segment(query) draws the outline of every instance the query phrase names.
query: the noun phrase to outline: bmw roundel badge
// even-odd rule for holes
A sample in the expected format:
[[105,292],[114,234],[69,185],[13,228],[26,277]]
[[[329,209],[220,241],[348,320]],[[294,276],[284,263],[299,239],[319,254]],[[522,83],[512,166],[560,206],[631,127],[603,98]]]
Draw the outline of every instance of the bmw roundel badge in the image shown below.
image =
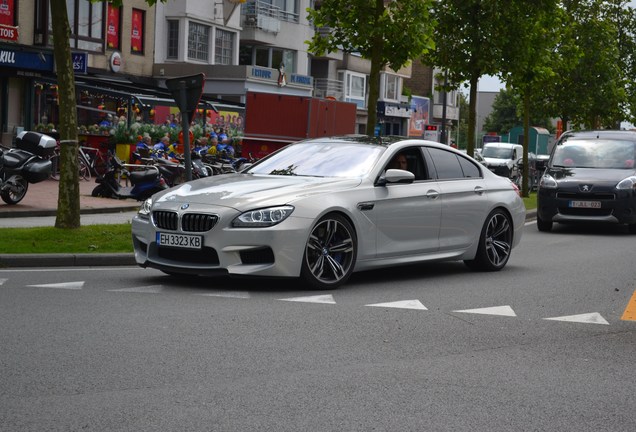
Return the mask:
[[182,204],[180,208],[182,209],[180,210],[184,210],[189,208],[189,204],[187,203],[183,204]]

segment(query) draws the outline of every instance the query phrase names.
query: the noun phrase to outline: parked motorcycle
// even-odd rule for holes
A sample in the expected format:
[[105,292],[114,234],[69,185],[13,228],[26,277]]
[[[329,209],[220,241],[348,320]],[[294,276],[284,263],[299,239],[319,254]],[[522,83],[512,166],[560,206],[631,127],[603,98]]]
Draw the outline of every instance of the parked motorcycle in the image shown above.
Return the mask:
[[23,131],[16,138],[16,148],[0,147],[0,197],[6,203],[12,205],[19,203],[27,193],[29,183],[34,184],[47,179],[51,175],[52,163],[47,157],[52,155],[56,146],[56,139],[37,132]]
[[[97,177],[96,182],[98,184],[93,190],[91,196],[96,197],[117,198],[119,199],[132,198],[139,201],[143,201],[156,193],[169,187],[159,170],[158,167],[151,165],[135,165],[125,164],[117,157],[113,155],[110,162],[110,167],[104,175]],[[133,186],[122,186],[121,181],[125,178]]]

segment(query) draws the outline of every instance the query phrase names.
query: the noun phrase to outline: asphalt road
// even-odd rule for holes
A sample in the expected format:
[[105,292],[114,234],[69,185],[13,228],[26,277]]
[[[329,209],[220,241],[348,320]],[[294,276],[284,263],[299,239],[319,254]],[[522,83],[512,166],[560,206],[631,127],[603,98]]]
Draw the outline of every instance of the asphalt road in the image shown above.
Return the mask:
[[634,372],[636,361],[636,321],[623,319],[636,290],[632,237],[619,227],[575,228],[557,226],[553,233],[539,233],[531,223],[505,270],[497,273],[471,273],[460,263],[430,264],[356,274],[349,283],[337,291],[311,291],[297,281],[238,279],[174,279],[153,270],[123,267],[0,270],[0,430],[193,431],[636,431]]

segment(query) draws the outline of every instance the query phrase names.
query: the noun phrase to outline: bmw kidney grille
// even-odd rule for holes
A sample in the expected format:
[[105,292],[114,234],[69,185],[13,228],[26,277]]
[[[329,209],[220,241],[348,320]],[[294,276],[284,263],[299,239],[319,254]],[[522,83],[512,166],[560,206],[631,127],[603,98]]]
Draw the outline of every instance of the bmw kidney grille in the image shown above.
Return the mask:
[[[218,216],[208,214],[190,213],[186,213],[181,216],[181,227],[182,231],[191,232],[203,232],[208,231],[214,227],[218,220]],[[179,215],[177,212],[169,211],[156,211],[152,213],[152,219],[153,223],[157,228],[175,231],[179,228]]]

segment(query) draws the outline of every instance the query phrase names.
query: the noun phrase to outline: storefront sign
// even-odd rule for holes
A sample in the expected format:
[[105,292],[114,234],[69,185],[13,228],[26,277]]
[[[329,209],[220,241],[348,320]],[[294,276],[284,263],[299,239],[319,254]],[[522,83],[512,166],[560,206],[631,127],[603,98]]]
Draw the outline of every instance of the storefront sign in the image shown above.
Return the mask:
[[26,70],[49,71],[53,71],[53,56],[54,55],[42,52],[32,52],[16,51],[4,48],[0,48],[0,66]]
[[412,108],[402,107],[404,106],[391,105],[387,104],[385,107],[384,115],[394,117],[410,118],[413,112]]
[[313,79],[311,76],[307,76],[296,74],[291,74],[291,78],[290,83],[291,83],[304,86],[313,87]]
[[74,73],[87,74],[87,53],[72,53],[72,59],[73,69]]
[[142,53],[143,51],[144,15],[144,11],[133,9],[132,14],[131,42],[131,51],[138,53]]
[[122,58],[120,53],[116,51],[111,54],[110,61],[110,67],[112,71],[116,73],[120,71],[122,64]]
[[273,73],[274,72],[270,69],[261,68],[255,67],[251,67],[251,71],[250,76],[254,78],[273,80],[275,79]]
[[3,40],[7,40],[15,42],[17,42],[18,38],[18,27],[9,26],[5,25],[0,25],[0,39]]

